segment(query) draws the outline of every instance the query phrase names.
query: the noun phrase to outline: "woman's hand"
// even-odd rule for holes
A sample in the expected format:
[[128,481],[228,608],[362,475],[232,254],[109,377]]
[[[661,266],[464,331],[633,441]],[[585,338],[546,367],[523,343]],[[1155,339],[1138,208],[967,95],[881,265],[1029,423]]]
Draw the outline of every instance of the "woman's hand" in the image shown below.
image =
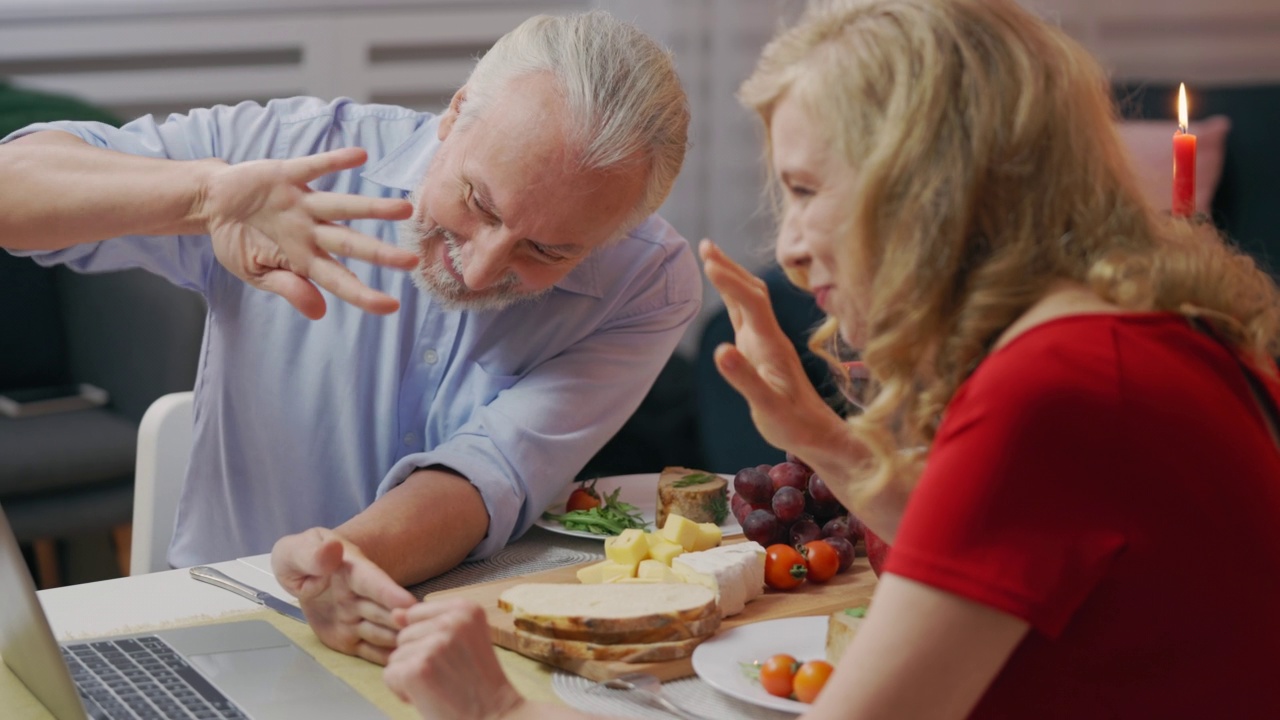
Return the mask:
[[484,610],[472,601],[455,598],[421,603],[407,609],[396,609],[392,617],[402,628],[397,639],[398,644],[384,672],[384,681],[401,699],[412,704],[423,717],[432,720],[474,720],[514,717],[526,702],[504,675],[492,646]]
[[367,155],[361,148],[348,148],[295,159],[253,161],[226,166],[209,174],[194,213],[209,231],[217,260],[240,279],[258,288],[281,295],[306,316],[315,320],[324,315],[326,307],[318,286],[364,310],[383,315],[399,308],[398,300],[366,286],[332,256],[338,255],[408,271],[418,266],[417,255],[344,226],[339,222],[363,217],[391,221],[407,219],[413,210],[409,201],[312,191],[306,184],[324,175],[364,164]]
[[[703,240],[699,248],[707,278],[719,291],[724,302],[735,334],[734,343],[721,345],[714,353],[716,366],[725,379],[748,403],[753,421],[765,440],[777,447],[792,451],[813,466],[830,450],[848,446],[850,435],[844,421],[817,393],[808,378],[790,340],[778,325],[764,281],[733,261],[709,240]],[[843,462],[845,468],[853,462]]]

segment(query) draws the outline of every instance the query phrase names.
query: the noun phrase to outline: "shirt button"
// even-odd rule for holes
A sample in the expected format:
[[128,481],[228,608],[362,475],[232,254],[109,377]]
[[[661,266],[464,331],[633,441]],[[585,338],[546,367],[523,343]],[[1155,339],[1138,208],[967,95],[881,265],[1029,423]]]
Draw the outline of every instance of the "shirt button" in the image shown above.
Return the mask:
[[432,365],[436,364],[439,359],[438,353],[432,349],[428,349],[423,354],[423,361],[427,364]]
[[416,434],[412,433],[409,433],[404,436],[403,441],[406,446],[412,446],[416,444],[417,440]]

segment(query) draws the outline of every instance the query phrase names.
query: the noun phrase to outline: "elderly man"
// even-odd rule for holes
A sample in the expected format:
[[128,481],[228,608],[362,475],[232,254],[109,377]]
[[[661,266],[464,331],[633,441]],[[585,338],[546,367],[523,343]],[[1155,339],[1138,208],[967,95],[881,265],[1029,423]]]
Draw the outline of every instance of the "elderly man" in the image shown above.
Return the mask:
[[388,611],[414,602],[402,586],[441,573],[465,559],[486,557],[523,533],[581,466],[633,412],[700,306],[700,279],[688,243],[653,213],[667,195],[685,155],[687,104],[668,54],[639,31],[600,12],[531,19],[496,43],[440,116],[395,107],[301,98],[192,111],[160,123],[144,117],[118,130],[94,123],[55,123],[24,128],[0,146],[0,245],[87,273],[140,266],[203,294],[210,309],[196,386],[194,446],[169,559],[182,567],[268,551],[281,584],[299,597],[315,631],[331,647],[383,663],[395,640]]

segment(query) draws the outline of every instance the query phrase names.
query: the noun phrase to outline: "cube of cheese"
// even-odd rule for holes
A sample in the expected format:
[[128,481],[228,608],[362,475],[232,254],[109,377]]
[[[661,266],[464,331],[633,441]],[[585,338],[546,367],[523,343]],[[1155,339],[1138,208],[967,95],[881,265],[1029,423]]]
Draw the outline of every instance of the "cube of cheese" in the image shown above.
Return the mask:
[[637,571],[637,578],[650,578],[660,582],[683,582],[671,569],[668,565],[661,561],[654,559],[645,559],[639,565]]
[[691,551],[699,551],[708,549],[719,546],[722,538],[722,532],[720,527],[714,523],[708,522],[697,524],[697,534]]
[[620,535],[606,539],[604,543],[606,558],[622,565],[638,565],[640,561],[648,557],[649,547],[644,531],[637,529],[624,529]]
[[636,576],[638,564],[628,565],[619,564],[611,560],[605,560],[580,569],[575,573],[582,584],[592,584],[613,582],[621,578],[630,578]]
[[678,544],[686,551],[691,551],[694,547],[698,534],[698,525],[682,516],[673,514],[668,516],[666,522],[661,530],[662,536],[669,541]]
[[678,544],[669,541],[664,538],[656,536],[651,540],[649,551],[650,558],[660,562],[667,566],[671,565],[673,559],[684,552],[684,548]]
[[587,584],[598,584],[603,582],[603,574],[604,566],[609,565],[611,561],[606,560],[578,569],[576,575],[580,583]]

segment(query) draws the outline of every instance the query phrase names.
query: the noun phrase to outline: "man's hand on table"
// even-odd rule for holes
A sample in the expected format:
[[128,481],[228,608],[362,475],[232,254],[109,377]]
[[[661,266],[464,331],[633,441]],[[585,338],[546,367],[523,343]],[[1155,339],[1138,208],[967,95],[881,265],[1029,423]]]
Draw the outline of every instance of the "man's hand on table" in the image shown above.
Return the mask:
[[505,677],[491,643],[489,629],[483,608],[471,601],[454,598],[426,602],[392,612],[393,620],[400,628],[397,645],[384,672],[384,681],[401,699],[412,704],[425,719],[440,720],[513,717],[526,702]]
[[313,630],[324,644],[336,650],[380,664],[386,664],[391,651],[396,647],[396,635],[400,626],[393,621],[392,611],[397,608],[408,608],[417,604],[417,599],[365,556],[356,546],[329,529],[314,528],[295,535],[285,536],[276,543],[272,552],[272,568],[281,586],[297,598]]

